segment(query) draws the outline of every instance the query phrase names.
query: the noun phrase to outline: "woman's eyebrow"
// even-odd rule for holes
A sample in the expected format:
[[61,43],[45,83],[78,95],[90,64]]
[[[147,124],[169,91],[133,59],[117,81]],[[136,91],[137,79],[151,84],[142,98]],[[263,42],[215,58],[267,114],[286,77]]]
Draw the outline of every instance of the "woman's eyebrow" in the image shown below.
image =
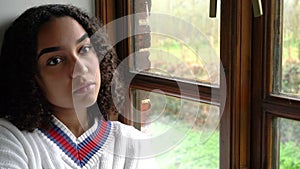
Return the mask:
[[39,59],[42,54],[43,56],[43,54],[52,52],[57,51],[61,49],[60,47],[48,47],[50,48],[45,48],[41,50],[41,51],[38,55],[37,59]]
[[76,42],[77,44],[81,42],[87,38],[88,38],[88,34],[86,33],[80,37]]
[[[41,50],[41,51],[38,55],[37,59],[41,58],[39,57],[46,53],[48,53],[60,50],[62,48],[58,47],[48,47],[50,48],[45,48]],[[80,37],[76,42],[76,44],[77,44],[81,42],[87,38],[88,38],[88,34],[86,33]]]

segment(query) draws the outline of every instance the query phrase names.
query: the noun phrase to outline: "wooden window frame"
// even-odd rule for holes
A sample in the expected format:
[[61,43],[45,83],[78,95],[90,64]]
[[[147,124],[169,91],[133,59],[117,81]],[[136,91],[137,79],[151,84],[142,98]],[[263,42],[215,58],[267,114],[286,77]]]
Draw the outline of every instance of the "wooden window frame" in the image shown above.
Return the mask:
[[[276,10],[276,3],[281,1],[264,0],[262,3],[264,11],[264,15],[262,17],[253,19],[253,32],[255,32],[255,36],[253,36],[253,50],[252,70],[253,78],[252,98],[251,133],[251,166],[254,168],[264,168],[269,169],[278,167],[279,161],[278,154],[274,153],[273,145],[278,145],[279,144],[276,140],[276,135],[271,127],[274,125],[273,119],[278,117],[291,119],[300,120],[300,112],[299,114],[300,104],[299,100],[283,96],[275,95],[272,93],[273,89],[273,75],[277,72],[273,72],[274,56],[274,48],[275,34],[281,34],[281,31],[275,32],[277,31],[273,28],[280,25],[275,25],[275,18],[278,13]],[[278,72],[281,72],[280,65]],[[278,8],[282,8],[280,4]]]
[[[235,0],[222,0],[221,9],[221,23],[221,48],[220,46],[221,60],[225,71],[226,85],[220,83],[220,89],[212,89],[215,90],[226,90],[228,94],[214,97],[220,99],[226,99],[223,113],[220,124],[220,168],[224,169],[237,168],[250,168],[250,135],[251,89],[251,59],[252,9],[251,1]],[[96,0],[96,16],[103,18],[105,24],[117,18],[130,13],[130,0]],[[163,90],[167,93],[173,95],[179,94],[174,81],[167,80],[163,80],[153,77],[146,77],[138,74],[131,82],[131,87],[139,89],[148,90],[155,88],[159,88]],[[187,89],[185,95],[197,100],[206,100],[211,101],[211,88],[206,86],[199,86],[199,91],[202,98],[195,98]],[[130,51],[129,48],[130,40],[125,40],[116,46],[117,52],[121,60],[128,56]],[[123,31],[129,31],[125,25]],[[129,120],[124,123],[131,124]],[[119,32],[113,32],[113,34]],[[188,89],[188,85],[185,87]],[[165,87],[167,85],[170,87]]]

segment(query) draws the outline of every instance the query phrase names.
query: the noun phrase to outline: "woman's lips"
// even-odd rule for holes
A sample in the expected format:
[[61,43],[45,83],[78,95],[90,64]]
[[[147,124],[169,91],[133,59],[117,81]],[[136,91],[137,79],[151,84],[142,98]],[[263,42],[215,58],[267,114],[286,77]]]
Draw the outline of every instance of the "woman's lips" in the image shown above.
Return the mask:
[[96,84],[94,83],[87,83],[89,84],[84,84],[74,90],[73,91],[74,94],[84,94],[88,92],[93,91],[93,89],[95,89]]

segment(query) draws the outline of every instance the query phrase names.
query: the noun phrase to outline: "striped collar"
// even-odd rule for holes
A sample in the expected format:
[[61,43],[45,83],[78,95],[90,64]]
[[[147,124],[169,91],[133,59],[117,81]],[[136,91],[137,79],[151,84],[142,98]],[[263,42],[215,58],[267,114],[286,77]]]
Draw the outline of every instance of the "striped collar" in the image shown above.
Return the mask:
[[109,140],[109,136],[112,132],[111,131],[112,126],[110,121],[95,120],[94,125],[89,129],[83,133],[80,137],[76,138],[66,126],[56,118],[54,116],[54,125],[51,129],[47,131],[42,129],[39,129],[43,134],[45,136],[52,142],[63,152],[64,156],[70,159],[79,167],[84,167],[93,158],[95,158],[95,155],[100,156],[101,149],[102,151]]

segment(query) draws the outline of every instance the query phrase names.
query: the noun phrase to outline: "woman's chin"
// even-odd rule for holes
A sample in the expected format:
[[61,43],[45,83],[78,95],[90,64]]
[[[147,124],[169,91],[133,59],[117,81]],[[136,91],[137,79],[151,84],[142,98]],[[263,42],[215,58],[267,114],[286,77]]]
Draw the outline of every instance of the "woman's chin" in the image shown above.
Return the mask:
[[86,95],[84,96],[78,97],[74,97],[73,99],[73,103],[75,108],[86,108],[91,106],[96,103],[97,99],[97,97],[96,96]]
[[[97,100],[98,94],[98,90],[100,89],[96,88],[98,89],[93,88],[92,90],[89,90],[82,92],[73,93],[73,103],[75,107],[87,108],[88,107],[92,106]],[[94,85],[93,87],[95,87]]]

